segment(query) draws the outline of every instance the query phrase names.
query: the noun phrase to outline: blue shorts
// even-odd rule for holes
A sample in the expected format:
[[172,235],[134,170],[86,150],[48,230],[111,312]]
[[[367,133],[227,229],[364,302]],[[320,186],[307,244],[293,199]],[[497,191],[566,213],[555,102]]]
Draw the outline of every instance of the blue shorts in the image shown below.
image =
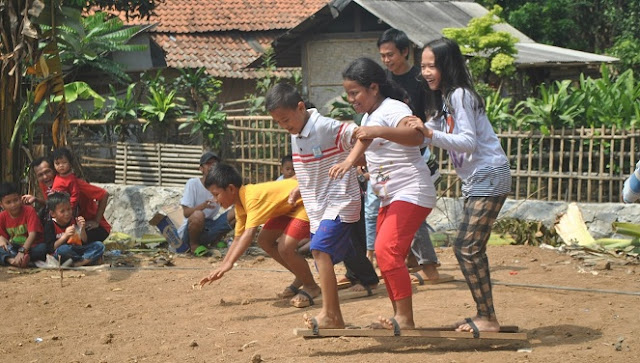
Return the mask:
[[[228,233],[232,229],[228,222],[227,217],[228,211],[227,211],[214,220],[210,219],[205,219],[205,223],[204,228],[200,236],[200,240],[201,244],[210,244],[219,241],[215,241],[216,238],[220,237],[220,235]],[[181,237],[184,243],[189,244],[190,240],[188,230],[188,221]]]
[[339,216],[334,220],[322,220],[315,234],[311,234],[310,251],[316,250],[330,255],[334,264],[341,262],[346,258],[354,254],[355,252],[351,239],[351,233],[354,223],[345,223],[341,222]]

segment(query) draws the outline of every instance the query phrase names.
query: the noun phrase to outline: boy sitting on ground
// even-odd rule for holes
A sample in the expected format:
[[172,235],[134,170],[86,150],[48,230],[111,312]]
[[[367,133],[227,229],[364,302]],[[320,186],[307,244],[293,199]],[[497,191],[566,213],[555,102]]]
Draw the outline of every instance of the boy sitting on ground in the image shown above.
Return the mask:
[[[200,287],[223,277],[250,246],[261,224],[264,224],[258,236],[258,245],[279,263],[293,273],[295,278],[292,284],[279,296],[283,298],[292,297],[291,303],[297,307],[313,305],[313,298],[320,294],[320,289],[314,279],[306,260],[296,252],[300,240],[309,237],[309,220],[300,198],[289,204],[289,195],[299,184],[293,179],[256,184],[242,185],[242,177],[234,167],[224,164],[219,164],[208,173],[204,184],[224,209],[234,205],[236,218],[235,231],[235,238],[221,266],[200,281]],[[275,243],[282,234],[284,238],[279,243]]]
[[52,219],[45,223],[44,234],[45,242],[49,249],[54,252],[54,257],[63,263],[70,259],[74,267],[91,265],[101,261],[105,248],[104,244],[100,241],[87,241],[86,221],[81,215],[74,219],[69,196],[65,193],[55,192],[47,198],[47,206]]
[[0,265],[4,266],[9,265],[17,267],[27,267],[31,260],[44,260],[46,256],[46,245],[42,243],[42,226],[34,207],[23,205],[19,191],[15,185],[7,182],[0,184],[0,206],[3,210],[0,214]]
[[293,164],[292,154],[288,154],[281,158],[281,164],[280,171],[281,169],[281,174],[277,179],[277,180],[281,180],[291,178],[295,176],[295,172]]

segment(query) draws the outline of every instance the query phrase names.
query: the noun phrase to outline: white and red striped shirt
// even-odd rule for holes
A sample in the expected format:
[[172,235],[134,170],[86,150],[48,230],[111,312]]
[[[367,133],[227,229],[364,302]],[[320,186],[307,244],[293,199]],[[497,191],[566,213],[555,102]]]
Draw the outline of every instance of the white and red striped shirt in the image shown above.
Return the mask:
[[303,129],[298,135],[291,135],[293,162],[300,189],[303,202],[310,220],[311,234],[316,232],[321,220],[334,220],[338,215],[343,223],[353,223],[359,221],[361,204],[360,191],[354,168],[350,169],[341,180],[334,180],[329,178],[329,168],[345,160],[354,144],[352,140],[352,133],[357,126],[352,123],[345,123],[323,116],[315,109],[308,109],[310,117]]

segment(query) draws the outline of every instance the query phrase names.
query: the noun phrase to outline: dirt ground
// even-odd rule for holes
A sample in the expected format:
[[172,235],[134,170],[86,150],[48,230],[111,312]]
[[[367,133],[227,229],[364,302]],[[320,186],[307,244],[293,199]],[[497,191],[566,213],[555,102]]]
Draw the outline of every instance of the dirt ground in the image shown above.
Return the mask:
[[[494,296],[498,316],[502,324],[517,325],[528,334],[528,342],[410,338],[346,338],[304,339],[293,335],[293,328],[302,328],[302,313],[317,313],[319,307],[295,308],[275,297],[293,278],[270,258],[246,257],[221,280],[199,291],[191,286],[219,262],[216,258],[174,258],[175,267],[140,269],[109,269],[91,272],[65,271],[62,286],[58,271],[31,270],[24,274],[5,268],[0,269],[0,302],[2,321],[0,325],[0,362],[260,362],[418,362],[427,358],[431,362],[637,362],[640,349],[640,266],[612,264],[611,270],[593,270],[564,254],[529,246],[490,246],[488,250],[495,285]],[[462,278],[450,248],[438,249],[442,263],[441,272],[455,276],[456,282],[419,288],[413,297],[417,326],[430,327],[446,325],[476,312],[470,294]],[[379,315],[391,316],[392,309],[383,287],[371,298],[343,301],[342,307],[347,324],[366,325]],[[542,288],[506,286],[502,284],[546,285]],[[551,286],[584,289],[588,291],[548,288]],[[631,296],[614,292],[636,292]]]

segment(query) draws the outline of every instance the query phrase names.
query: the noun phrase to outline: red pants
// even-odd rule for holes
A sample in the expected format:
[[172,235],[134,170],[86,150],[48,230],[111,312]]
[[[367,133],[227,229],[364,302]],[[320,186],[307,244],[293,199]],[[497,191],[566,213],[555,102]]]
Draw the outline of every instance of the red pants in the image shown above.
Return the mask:
[[407,202],[401,201],[396,201],[385,207],[380,208],[378,215],[375,246],[376,258],[390,298],[393,302],[412,296],[411,282],[405,260],[409,252],[413,238],[420,225],[430,213],[431,209]]

